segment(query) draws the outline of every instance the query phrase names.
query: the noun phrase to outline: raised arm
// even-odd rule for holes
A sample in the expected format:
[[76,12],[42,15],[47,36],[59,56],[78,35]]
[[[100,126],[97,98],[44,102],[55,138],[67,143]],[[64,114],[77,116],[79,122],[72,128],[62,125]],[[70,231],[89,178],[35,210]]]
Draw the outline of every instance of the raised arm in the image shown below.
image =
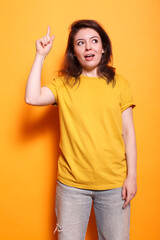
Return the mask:
[[53,94],[49,88],[45,87],[41,87],[41,73],[44,60],[47,55],[50,51],[52,47],[54,36],[50,36],[50,28],[48,25],[47,33],[44,37],[36,41],[36,54],[34,62],[27,81],[25,96],[25,100],[27,104],[39,106],[43,106],[55,103],[55,98]]
[[122,114],[123,132],[123,137],[125,145],[127,162],[127,167],[128,171],[126,179],[123,185],[122,192],[122,197],[125,201],[123,207],[124,209],[133,198],[136,194],[137,188],[136,180],[137,176],[137,165],[136,161],[137,161],[136,141],[134,128],[133,119],[132,109],[130,106],[129,108],[125,110]]

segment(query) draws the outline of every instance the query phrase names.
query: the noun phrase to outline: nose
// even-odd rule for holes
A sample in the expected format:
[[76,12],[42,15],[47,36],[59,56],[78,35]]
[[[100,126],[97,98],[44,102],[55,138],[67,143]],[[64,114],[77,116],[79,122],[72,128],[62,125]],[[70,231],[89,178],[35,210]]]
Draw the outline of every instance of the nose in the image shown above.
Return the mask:
[[92,47],[91,48],[91,43],[88,41],[87,40],[85,47],[86,47],[86,51],[90,50]]

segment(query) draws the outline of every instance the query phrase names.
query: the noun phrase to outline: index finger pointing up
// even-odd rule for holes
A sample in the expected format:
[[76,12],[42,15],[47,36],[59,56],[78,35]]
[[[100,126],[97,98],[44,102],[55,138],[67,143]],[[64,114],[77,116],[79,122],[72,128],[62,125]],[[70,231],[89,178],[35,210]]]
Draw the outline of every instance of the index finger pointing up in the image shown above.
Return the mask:
[[50,26],[48,26],[47,31],[47,35],[50,36]]

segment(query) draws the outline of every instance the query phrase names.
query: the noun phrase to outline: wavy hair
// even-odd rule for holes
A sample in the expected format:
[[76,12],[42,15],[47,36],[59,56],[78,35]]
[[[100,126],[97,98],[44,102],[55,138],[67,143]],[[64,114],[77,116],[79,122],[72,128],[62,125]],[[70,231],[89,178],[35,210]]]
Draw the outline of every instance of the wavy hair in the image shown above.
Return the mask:
[[61,69],[59,72],[60,75],[62,75],[66,76],[66,80],[69,84],[69,79],[74,77],[75,79],[75,83],[79,80],[79,76],[80,76],[82,72],[82,68],[80,64],[74,54],[74,40],[75,36],[80,29],[85,28],[91,28],[98,32],[101,38],[103,48],[104,52],[102,55],[101,60],[98,66],[97,71],[98,76],[103,78],[106,79],[107,83],[109,83],[114,80],[115,73],[115,69],[111,65],[113,57],[112,54],[112,47],[110,39],[108,35],[102,27],[97,21],[93,20],[77,20],[71,24],[70,29],[67,46],[64,58],[64,61]]

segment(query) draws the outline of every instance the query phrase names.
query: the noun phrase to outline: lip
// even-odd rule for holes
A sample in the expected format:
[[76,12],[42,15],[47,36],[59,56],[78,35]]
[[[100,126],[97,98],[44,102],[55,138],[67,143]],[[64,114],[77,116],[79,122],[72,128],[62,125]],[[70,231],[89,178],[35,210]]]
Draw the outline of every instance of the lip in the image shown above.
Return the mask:
[[95,55],[96,54],[87,54],[84,56],[86,61],[92,61],[94,59]]

